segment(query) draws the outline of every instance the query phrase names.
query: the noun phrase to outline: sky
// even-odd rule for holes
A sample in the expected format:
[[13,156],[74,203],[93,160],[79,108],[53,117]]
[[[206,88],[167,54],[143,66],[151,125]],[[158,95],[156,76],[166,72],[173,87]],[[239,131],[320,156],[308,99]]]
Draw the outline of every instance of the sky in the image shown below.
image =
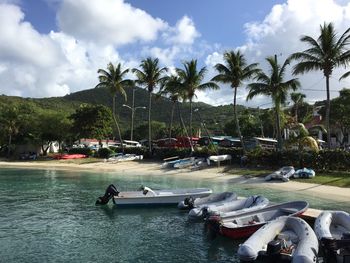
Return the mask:
[[[183,67],[182,62],[197,58],[199,67],[206,67],[207,71],[205,81],[209,81],[216,73],[213,67],[216,63],[223,63],[222,56],[226,50],[240,50],[244,55],[248,63],[259,63],[260,68],[267,70],[266,56],[277,55],[278,61],[282,63],[290,54],[308,48],[300,40],[301,35],[308,35],[314,38],[318,38],[320,25],[326,22],[333,22],[340,36],[350,25],[350,0],[223,0],[178,0],[174,1],[154,0],[0,0],[0,94],[36,98],[59,96],[82,90],[94,88],[98,83],[97,69],[105,68],[109,62],[122,64],[123,68],[134,68],[139,66],[141,60],[150,56],[159,58],[161,66],[169,67],[171,73],[175,67]],[[298,76],[302,85],[299,91],[307,95],[306,100],[311,103],[326,99],[325,80],[321,71]],[[214,105],[232,104],[233,99],[233,91],[229,86],[220,84],[220,90],[199,92],[195,100]],[[271,107],[270,98],[258,97],[246,102],[248,80],[238,90],[237,103],[248,106]],[[350,78],[338,82],[339,77],[348,69],[340,68],[334,70],[331,80],[331,97],[337,97],[341,88],[350,87]],[[286,78],[292,78],[291,65],[287,70]],[[130,73],[129,78],[135,78]]]

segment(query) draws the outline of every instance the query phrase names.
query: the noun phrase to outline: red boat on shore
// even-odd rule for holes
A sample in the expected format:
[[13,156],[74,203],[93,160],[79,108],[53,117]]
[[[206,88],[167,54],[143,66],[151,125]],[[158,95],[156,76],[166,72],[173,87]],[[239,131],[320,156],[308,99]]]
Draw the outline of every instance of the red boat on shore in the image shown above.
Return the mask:
[[83,154],[60,154],[56,155],[52,158],[60,160],[61,159],[74,159],[87,158],[87,155]]
[[246,238],[250,236],[269,221],[271,221],[279,217],[284,216],[299,216],[307,210],[308,206],[308,202],[304,201],[292,201],[294,202],[289,202],[271,206],[255,211],[243,213],[235,216],[224,218],[219,217],[221,216],[211,216],[207,221],[207,226],[209,230],[212,234],[219,234],[233,239],[237,239]]

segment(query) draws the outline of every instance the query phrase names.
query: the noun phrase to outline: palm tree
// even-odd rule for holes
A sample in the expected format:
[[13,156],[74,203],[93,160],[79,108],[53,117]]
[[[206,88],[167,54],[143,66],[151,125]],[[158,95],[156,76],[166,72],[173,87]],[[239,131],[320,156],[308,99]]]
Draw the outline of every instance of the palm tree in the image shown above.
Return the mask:
[[295,122],[298,123],[298,109],[299,105],[300,105],[304,102],[304,98],[306,98],[306,95],[302,93],[295,92],[290,94],[290,97],[294,104],[295,116]]
[[172,136],[172,128],[174,113],[175,107],[181,97],[182,98],[184,95],[184,91],[180,88],[182,88],[182,86],[180,78],[176,75],[166,76],[165,79],[164,83],[161,88],[161,89],[158,94],[161,96],[164,95],[169,97],[172,103],[171,112],[170,124],[169,131],[169,140]]
[[182,85],[186,91],[185,97],[189,100],[190,104],[190,121],[189,125],[190,135],[190,142],[192,146],[192,125],[193,113],[192,106],[193,98],[195,95],[196,91],[200,90],[213,89],[219,89],[219,87],[215,82],[210,82],[202,83],[206,72],[207,71],[205,67],[201,68],[198,72],[197,67],[197,60],[193,60],[189,61],[186,61],[183,63],[184,69],[177,68],[176,71],[181,81]]
[[125,75],[129,72],[129,69],[122,70],[119,62],[116,67],[110,62],[107,66],[107,70],[101,69],[97,71],[100,75],[98,76],[99,80],[99,84],[97,84],[95,88],[107,88],[112,96],[112,107],[113,117],[115,124],[117,128],[119,138],[121,145],[123,153],[124,151],[123,143],[122,139],[119,124],[117,120],[116,113],[116,99],[117,93],[121,93],[126,102],[127,96],[125,90],[126,87],[130,87],[133,85],[133,81],[129,79],[124,79]]
[[252,83],[248,85],[249,91],[247,96],[247,100],[251,99],[258,95],[265,95],[271,97],[275,108],[276,122],[277,133],[278,147],[281,151],[282,147],[281,126],[280,116],[281,104],[285,104],[289,90],[295,91],[300,85],[299,80],[294,78],[286,81],[284,81],[284,77],[287,65],[289,64],[290,60],[286,59],[282,66],[279,65],[277,61],[277,57],[276,55],[273,57],[267,57],[266,59],[269,64],[270,68],[269,73],[259,72],[256,77],[256,83]]
[[152,155],[152,145],[151,122],[151,105],[152,93],[157,86],[165,81],[163,74],[167,71],[167,67],[159,68],[159,60],[149,57],[146,59],[142,60],[140,66],[141,70],[135,68],[131,71],[136,74],[137,79],[136,82],[142,86],[145,86],[149,93],[148,117],[148,123],[149,127],[148,136],[149,151]]
[[231,88],[234,89],[233,105],[234,111],[234,117],[236,125],[237,132],[241,142],[242,146],[243,152],[245,152],[244,142],[241,133],[239,122],[237,114],[236,107],[237,88],[241,86],[243,81],[247,80],[259,72],[259,70],[257,67],[258,63],[247,65],[244,55],[239,52],[241,51],[233,52],[235,51],[224,52],[224,58],[225,64],[221,64],[219,63],[215,65],[215,69],[220,73],[211,79],[212,81],[221,82],[221,83],[230,84]]
[[350,76],[350,71],[349,71],[345,73],[340,77],[339,81],[340,80],[341,80]]
[[310,47],[303,51],[292,54],[290,58],[301,62],[294,66],[293,73],[294,75],[307,73],[308,71],[321,70],[326,78],[326,91],[327,95],[326,106],[326,119],[327,141],[328,148],[330,148],[330,123],[329,119],[330,113],[330,93],[329,80],[335,67],[344,66],[350,61],[350,50],[346,49],[350,42],[350,28],[348,28],[339,39],[332,23],[322,25],[320,27],[320,35],[317,40],[309,36],[302,36],[300,40],[308,45]]

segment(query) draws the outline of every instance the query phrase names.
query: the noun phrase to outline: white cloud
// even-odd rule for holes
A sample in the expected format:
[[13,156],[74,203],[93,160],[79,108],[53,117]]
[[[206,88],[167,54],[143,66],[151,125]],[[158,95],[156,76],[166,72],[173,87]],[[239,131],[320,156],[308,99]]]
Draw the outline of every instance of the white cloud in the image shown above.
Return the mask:
[[64,32],[84,41],[98,43],[117,45],[121,45],[131,43],[137,41],[148,41],[155,40],[159,31],[167,27],[167,24],[159,18],[154,18],[144,11],[133,7],[122,0],[64,0],[59,10],[57,15],[60,28]]
[[169,31],[164,33],[163,36],[166,40],[168,42],[172,44],[179,45],[191,45],[194,43],[195,39],[199,37],[200,33],[196,30],[194,23],[188,16],[184,16],[177,22],[174,28],[170,28]]

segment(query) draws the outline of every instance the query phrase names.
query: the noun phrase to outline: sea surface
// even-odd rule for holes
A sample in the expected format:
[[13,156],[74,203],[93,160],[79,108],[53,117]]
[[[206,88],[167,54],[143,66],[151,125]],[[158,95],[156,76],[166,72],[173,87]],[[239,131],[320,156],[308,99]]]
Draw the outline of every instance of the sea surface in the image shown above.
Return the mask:
[[278,202],[296,200],[308,200],[312,208],[331,209],[340,209],[350,212],[350,202],[340,202],[330,201],[321,196],[307,196],[304,192],[294,193],[250,187],[206,180],[192,180],[190,173],[188,179],[164,176],[126,176],[117,172],[91,172],[29,169],[0,169],[0,262],[130,262],[238,262],[236,254],[240,241],[234,241],[221,237],[212,240],[207,235],[203,223],[188,221],[186,212],[178,211],[176,207],[121,209],[110,204],[106,206],[95,206],[95,199],[104,194],[105,188],[113,182],[119,190],[133,190],[142,185],[157,189],[168,188],[177,188],[210,187],[216,192],[230,190],[241,196],[260,194],[267,196],[271,201]]

